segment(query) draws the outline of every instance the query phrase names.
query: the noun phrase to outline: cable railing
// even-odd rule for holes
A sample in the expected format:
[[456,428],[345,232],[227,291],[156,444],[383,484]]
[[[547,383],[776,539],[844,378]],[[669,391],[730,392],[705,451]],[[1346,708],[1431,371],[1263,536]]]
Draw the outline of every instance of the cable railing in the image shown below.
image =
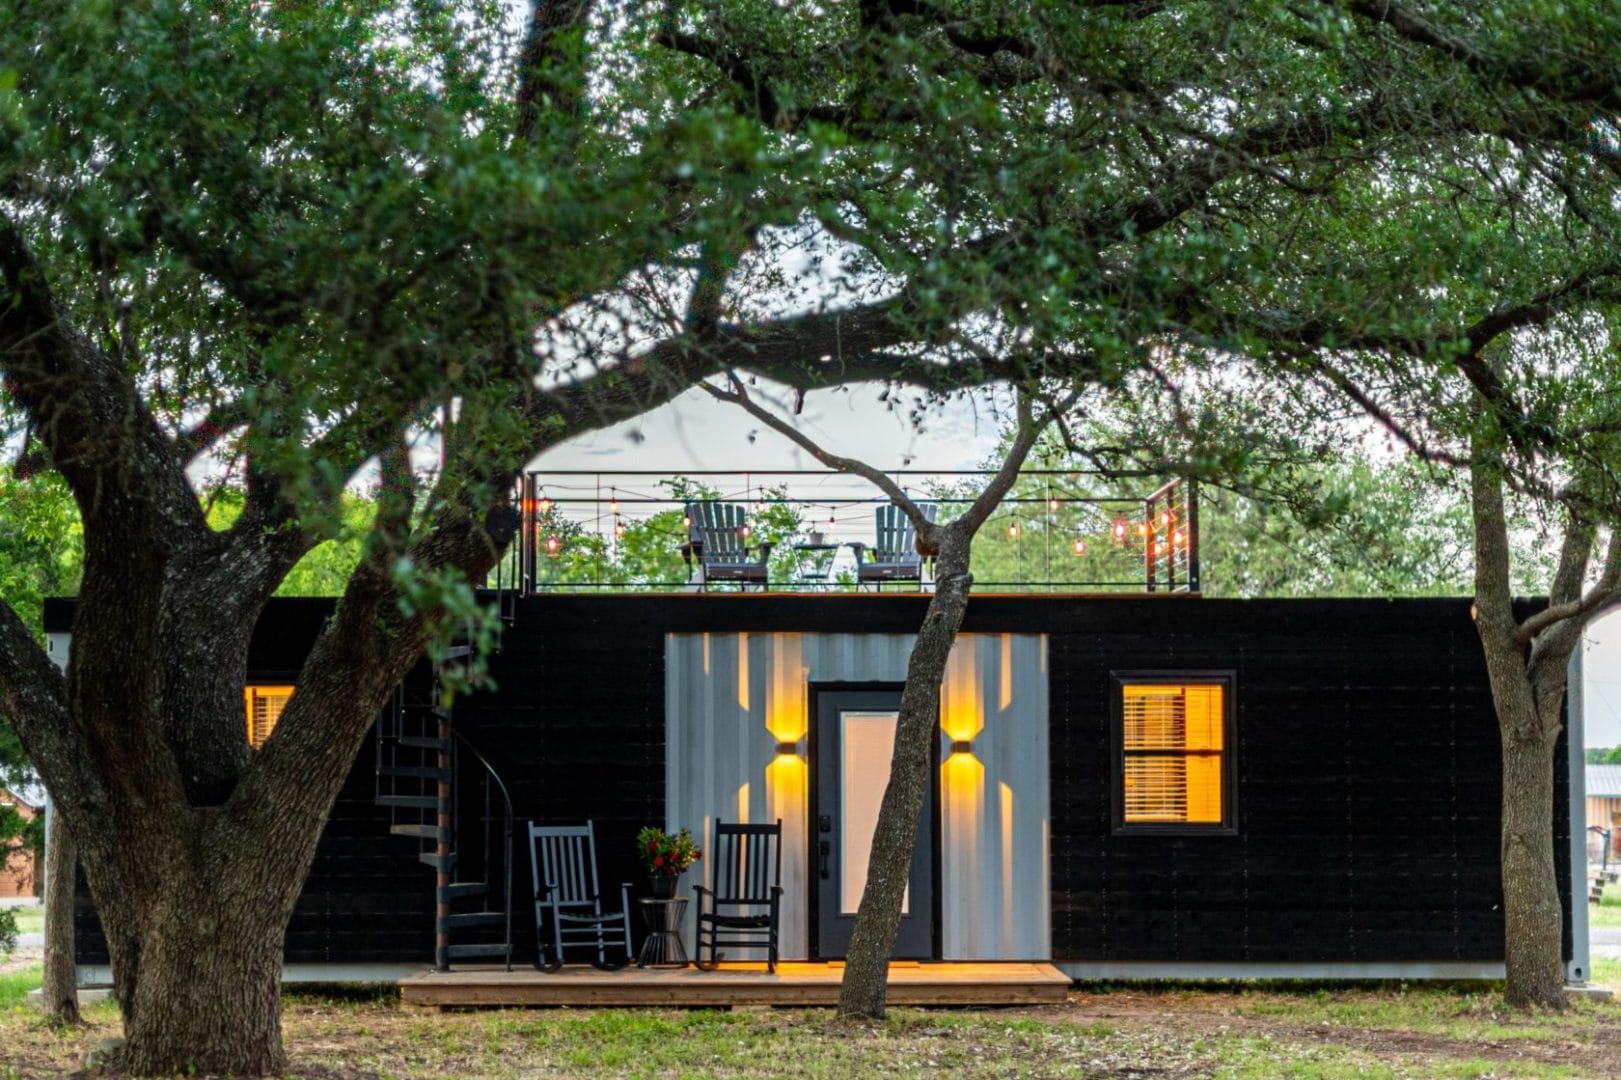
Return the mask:
[[[834,592],[927,590],[932,578],[926,560],[913,578],[868,580],[875,549],[882,548],[882,509],[890,502],[860,478],[826,470],[699,470],[676,473],[653,471],[534,470],[523,474],[517,495],[519,535],[491,583],[516,593],[737,591]],[[975,537],[972,568],[980,592],[1078,593],[1097,592],[1198,592],[1198,491],[1191,481],[1154,475],[1027,469]],[[947,522],[968,509],[991,471],[901,469],[886,474],[919,503],[931,506],[936,521]],[[740,558],[756,563],[757,576],[745,581],[722,580],[707,572],[701,536],[705,523],[692,521],[694,509],[707,518],[710,506],[723,507]],[[717,546],[710,531],[711,560]]]

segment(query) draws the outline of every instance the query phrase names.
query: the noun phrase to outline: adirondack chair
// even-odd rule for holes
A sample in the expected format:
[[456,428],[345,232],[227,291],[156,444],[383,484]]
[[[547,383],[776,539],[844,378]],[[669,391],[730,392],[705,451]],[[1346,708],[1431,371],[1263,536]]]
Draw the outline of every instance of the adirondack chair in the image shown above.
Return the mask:
[[[856,556],[858,583],[873,583],[880,589],[883,582],[916,581],[921,586],[923,578],[923,560],[916,548],[916,532],[911,520],[897,505],[887,503],[876,508],[876,543],[869,549],[864,543],[856,542],[851,544]],[[934,521],[936,506],[932,503],[921,503],[920,508],[929,521]]]
[[685,511],[689,524],[688,542],[681,550],[690,570],[695,556],[698,560],[701,575],[699,580],[705,588],[710,582],[735,581],[745,585],[755,583],[763,590],[767,583],[767,564],[772,546],[770,542],[751,544],[747,534],[747,517],[743,506],[715,501],[687,503]]
[[556,972],[563,965],[565,948],[593,948],[592,965],[603,970],[617,970],[631,961],[630,884],[621,884],[621,909],[604,912],[599,889],[593,826],[590,821],[580,826],[542,826],[528,823],[537,936],[537,969]]
[[[713,871],[713,890],[696,884],[696,967],[710,971],[718,965],[721,946],[766,950],[769,971],[774,972],[778,956],[781,885],[781,819],[771,825],[715,824],[715,841],[710,851]],[[703,951],[706,945],[710,953],[706,964]]]

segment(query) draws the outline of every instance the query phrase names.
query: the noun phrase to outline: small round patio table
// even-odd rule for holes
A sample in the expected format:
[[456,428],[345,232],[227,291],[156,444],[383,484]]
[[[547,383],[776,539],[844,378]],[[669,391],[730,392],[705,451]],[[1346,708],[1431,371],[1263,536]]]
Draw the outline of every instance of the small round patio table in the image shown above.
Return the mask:
[[649,932],[640,950],[637,963],[639,967],[685,967],[689,963],[681,936],[681,931],[690,897],[678,896],[670,898],[639,898],[638,902],[645,926]]

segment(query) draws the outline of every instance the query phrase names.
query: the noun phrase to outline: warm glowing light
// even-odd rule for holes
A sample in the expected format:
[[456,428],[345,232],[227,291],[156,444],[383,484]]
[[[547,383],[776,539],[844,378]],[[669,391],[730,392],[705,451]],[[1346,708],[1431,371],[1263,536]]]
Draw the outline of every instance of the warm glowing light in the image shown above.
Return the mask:
[[1161,512],[1161,524],[1164,526],[1169,526],[1172,520],[1172,515],[1169,510]]
[[684,527],[691,528],[692,520],[689,514],[683,514],[683,521]]
[[1150,530],[1150,525],[1146,522],[1139,522],[1137,526],[1137,531],[1139,536],[1147,536]]
[[545,540],[545,549],[548,557],[555,558],[559,556],[562,548],[562,542],[559,536],[553,534],[547,536]]
[[1048,500],[1048,510],[1055,512],[1059,509],[1059,499],[1054,496],[1050,496]]
[[1017,521],[1012,521],[1008,527],[1009,537],[1017,537],[1019,532],[1019,527]]
[[609,508],[611,513],[617,515],[620,509],[616,494],[616,489],[611,489],[611,494]]
[[1073,554],[1076,556],[1084,556],[1086,553],[1086,542],[1084,538],[1078,536],[1073,539]]
[[1171,542],[1174,547],[1179,547],[1184,545],[1184,535],[1183,530],[1179,528],[1173,531],[1171,538]]
[[615,516],[614,531],[616,537],[623,537],[625,534],[625,524]]
[[538,503],[539,509],[542,514],[548,514],[552,512],[554,505],[553,500],[546,496],[543,496]]
[[1127,523],[1123,516],[1120,516],[1115,519],[1112,525],[1112,534],[1116,543],[1123,543],[1127,537]]
[[739,526],[737,531],[742,538],[747,539],[751,534],[751,527],[745,522]]

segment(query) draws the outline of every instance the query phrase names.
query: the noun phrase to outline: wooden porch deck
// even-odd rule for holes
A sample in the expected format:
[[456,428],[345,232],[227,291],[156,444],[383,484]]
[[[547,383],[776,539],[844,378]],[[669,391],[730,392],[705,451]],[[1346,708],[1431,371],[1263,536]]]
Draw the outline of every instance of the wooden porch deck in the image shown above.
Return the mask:
[[[762,963],[728,963],[711,972],[690,968],[629,968],[611,973],[572,964],[553,975],[517,966],[510,972],[499,966],[467,967],[444,973],[428,970],[399,981],[406,1004],[443,1007],[727,1007],[737,1005],[794,1006],[831,1006],[836,1004],[843,964],[822,962],[782,962],[771,975]],[[959,1006],[1029,1005],[1064,1002],[1071,979],[1050,964],[1033,962],[896,962],[890,965],[888,1001],[896,1005]]]

